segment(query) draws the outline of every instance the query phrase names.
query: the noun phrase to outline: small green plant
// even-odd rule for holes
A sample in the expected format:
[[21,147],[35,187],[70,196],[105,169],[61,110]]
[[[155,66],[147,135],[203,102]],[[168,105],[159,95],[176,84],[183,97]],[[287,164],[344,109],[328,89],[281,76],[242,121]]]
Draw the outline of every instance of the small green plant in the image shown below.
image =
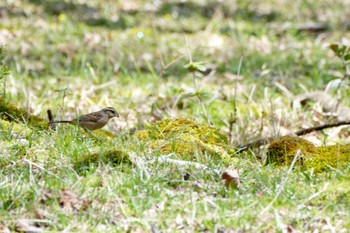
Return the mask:
[[339,59],[341,59],[343,67],[344,67],[344,72],[343,76],[340,80],[336,90],[337,90],[338,101],[337,102],[336,109],[337,111],[340,102],[341,92],[340,94],[340,89],[344,81],[348,78],[350,78],[350,70],[349,66],[350,62],[350,47],[348,46],[343,45],[341,46],[337,44],[332,44],[331,46],[330,44],[330,49],[333,50],[333,51]]
[[[344,65],[347,65],[349,63],[350,59],[350,47],[345,45],[340,46],[337,44],[333,44],[329,46],[335,53],[337,57],[338,57],[342,60]],[[350,75],[348,72],[347,75]]]
[[202,99],[201,93],[198,88],[196,72],[201,72],[201,73],[206,71],[206,67],[204,66],[204,62],[193,62],[191,56],[190,58],[190,62],[183,67],[188,70],[191,74],[192,72],[192,77],[194,85],[196,92],[192,95],[197,96],[199,102],[202,108],[202,110],[208,124],[209,125],[211,125],[211,123],[205,107],[204,103]]

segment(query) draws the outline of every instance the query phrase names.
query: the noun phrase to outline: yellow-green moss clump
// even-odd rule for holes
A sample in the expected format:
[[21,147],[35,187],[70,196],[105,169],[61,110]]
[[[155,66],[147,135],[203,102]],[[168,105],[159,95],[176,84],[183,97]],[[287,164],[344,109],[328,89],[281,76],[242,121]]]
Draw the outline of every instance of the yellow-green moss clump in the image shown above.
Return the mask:
[[347,166],[349,166],[350,160],[350,144],[345,144],[347,145],[341,145],[325,146],[317,147],[316,153],[311,156],[308,157],[306,162],[305,163],[305,168],[309,169],[313,168],[316,171],[324,171],[328,170],[332,167],[338,169]]
[[2,98],[0,98],[0,117],[5,120],[9,121],[13,121],[22,122],[28,124],[33,127],[41,129],[48,129],[48,121],[36,116],[34,116],[30,114],[26,111],[15,106],[9,103]]
[[[286,165],[290,165],[293,160],[298,150],[301,150],[301,154],[305,156],[311,154],[315,152],[316,148],[312,143],[302,138],[290,136],[285,136],[275,140],[270,143],[267,153],[267,157],[266,162],[267,164]],[[298,158],[299,162],[301,162],[301,158]]]
[[155,123],[148,127],[148,129],[139,131],[135,133],[136,137],[147,144],[151,150],[158,151],[162,154],[168,154],[173,152],[177,155],[184,156],[188,156],[194,159],[196,155],[204,154],[220,156],[221,157],[227,156],[227,151],[229,148],[227,137],[217,129],[199,124],[191,120],[185,119],[174,119],[176,120],[167,119]]
[[285,165],[290,165],[294,158],[298,150],[301,152],[296,164],[305,169],[310,170],[312,169],[316,172],[320,172],[325,171],[330,169],[330,167],[337,168],[348,165],[350,161],[350,145],[344,145],[326,146],[316,147],[310,142],[304,139],[296,137],[290,136],[286,136],[272,141],[268,149],[266,164]]

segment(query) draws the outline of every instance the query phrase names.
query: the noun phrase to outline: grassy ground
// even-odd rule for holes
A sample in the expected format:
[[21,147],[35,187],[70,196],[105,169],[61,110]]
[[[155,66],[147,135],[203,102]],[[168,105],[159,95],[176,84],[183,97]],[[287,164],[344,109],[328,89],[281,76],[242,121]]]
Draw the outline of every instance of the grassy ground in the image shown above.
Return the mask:
[[[209,170],[156,162],[147,158],[159,155],[157,151],[151,150],[146,142],[141,142],[129,135],[129,130],[143,128],[160,118],[190,118],[201,124],[211,124],[226,134],[231,133],[233,146],[261,137],[280,135],[329,121],[315,111],[294,109],[289,105],[295,95],[314,90],[323,90],[327,85],[334,91],[334,81],[343,75],[342,63],[328,47],[333,43],[349,43],[349,3],[345,1],[200,1],[114,1],[110,0],[74,1],[7,0],[0,2],[0,44],[6,45],[6,62],[12,74],[0,82],[5,86],[1,91],[6,100],[34,115],[46,118],[46,110],[51,108],[56,118],[66,119],[107,106],[114,106],[122,117],[112,120],[105,129],[113,134],[110,138],[105,131],[98,132],[99,139],[93,138],[71,125],[61,125],[56,132],[38,129],[25,124],[16,124],[3,121],[0,125],[0,229],[49,231],[88,232],[199,232],[347,232],[350,227],[350,195],[349,188],[350,168],[334,169],[321,174],[285,167],[262,166],[263,149],[228,158],[207,158]],[[81,172],[81,158],[94,153],[103,154],[110,150],[118,150],[131,156],[133,164],[123,160],[116,164],[106,161],[87,165]],[[239,168],[241,183],[238,189],[227,190],[218,174],[229,166]],[[339,141],[339,135],[349,135],[345,128],[343,131],[327,131],[323,134],[313,134],[313,139],[322,144]],[[183,67],[190,62],[201,62],[213,72],[195,77]],[[328,29],[316,32],[299,29],[309,23],[326,23]],[[346,81],[341,91],[342,102],[349,105],[349,94]],[[227,124],[234,114],[235,104],[237,109],[235,122],[230,130]],[[199,94],[206,110],[197,99]],[[169,158],[179,158],[172,153]],[[198,153],[194,157],[206,156]]]

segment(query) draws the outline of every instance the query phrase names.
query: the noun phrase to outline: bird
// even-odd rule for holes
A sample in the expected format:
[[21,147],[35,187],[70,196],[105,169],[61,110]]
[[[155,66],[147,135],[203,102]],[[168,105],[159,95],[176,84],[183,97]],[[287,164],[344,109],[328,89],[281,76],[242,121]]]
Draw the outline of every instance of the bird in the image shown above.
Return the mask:
[[82,115],[72,120],[64,120],[50,121],[50,125],[57,123],[68,123],[74,125],[78,125],[84,129],[90,131],[96,130],[101,128],[105,126],[111,118],[118,117],[119,117],[119,115],[117,111],[112,107],[107,107],[98,111]]

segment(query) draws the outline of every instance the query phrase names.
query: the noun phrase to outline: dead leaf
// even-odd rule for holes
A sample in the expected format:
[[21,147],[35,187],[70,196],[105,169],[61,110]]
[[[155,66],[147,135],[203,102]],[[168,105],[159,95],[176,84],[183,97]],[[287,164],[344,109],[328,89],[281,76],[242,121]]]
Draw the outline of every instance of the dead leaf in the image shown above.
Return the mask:
[[0,233],[10,233],[10,231],[8,227],[2,224],[0,224]]
[[15,230],[18,232],[32,233],[35,232],[42,232],[45,231],[41,228],[34,226],[35,222],[27,219],[18,219],[15,225]]
[[[38,221],[35,224],[36,227],[48,227],[49,225],[48,223],[51,221],[45,221],[47,219],[50,219],[50,214],[44,210],[40,209],[35,209],[35,216]],[[45,220],[43,221],[39,221],[41,220]]]
[[47,200],[54,199],[55,197],[53,193],[51,191],[47,190],[43,190],[43,192],[41,194],[40,201],[41,203],[45,203]]
[[297,230],[291,225],[287,225],[285,231],[289,233],[297,232]]
[[237,188],[240,183],[239,173],[237,169],[229,169],[222,173],[221,177],[225,182],[226,189],[227,188]]
[[178,213],[175,219],[176,229],[177,229],[179,230],[184,228],[184,218],[179,214]]
[[92,200],[90,200],[86,198],[84,198],[82,204],[80,208],[80,210],[84,210],[83,211],[87,210],[90,205],[92,204]]
[[255,196],[256,194],[256,197],[263,197],[264,196],[264,192],[263,191],[260,191],[256,192]]
[[73,191],[69,190],[62,190],[61,193],[60,201],[59,202],[62,208],[68,210],[78,210],[79,208],[79,201],[76,194]]
[[41,220],[50,218],[48,217],[49,215],[49,213],[44,210],[40,209],[36,209],[35,211],[35,215],[36,219],[40,219]]

